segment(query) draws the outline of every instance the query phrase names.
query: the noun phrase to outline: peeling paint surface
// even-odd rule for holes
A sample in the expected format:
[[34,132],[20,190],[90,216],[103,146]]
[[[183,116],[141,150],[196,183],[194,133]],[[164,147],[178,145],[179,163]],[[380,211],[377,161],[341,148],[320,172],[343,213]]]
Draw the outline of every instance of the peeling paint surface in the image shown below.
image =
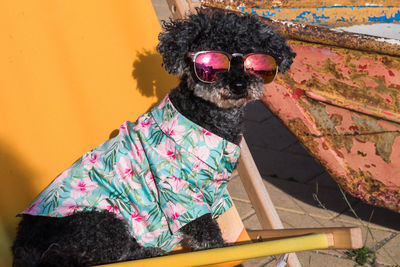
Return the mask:
[[[396,2],[383,1],[383,4],[354,4],[349,3],[337,4],[324,4],[324,1],[315,1],[314,5],[300,6],[287,4],[287,5],[276,3],[271,5],[271,1],[249,1],[251,0],[240,1],[202,0],[205,5],[217,6],[221,8],[236,9],[246,13],[256,14],[263,17],[285,21],[294,21],[308,24],[312,24],[331,27],[337,27],[357,24],[380,23],[400,23],[400,8],[395,6]],[[315,6],[319,2],[320,5]],[[339,2],[346,2],[344,1],[336,1]]]
[[279,76],[273,84],[267,86],[264,92],[263,102],[271,109],[296,136],[317,160],[323,165],[338,184],[351,194],[368,203],[400,212],[400,58],[297,41],[291,40],[290,44],[297,56],[289,72]]
[[[285,21],[266,18],[257,13],[263,20],[287,38],[290,45],[297,55],[290,70],[284,74],[280,74],[272,84],[267,85],[264,91],[262,101],[290,130],[316,159],[321,163],[336,182],[350,194],[370,204],[387,208],[400,213],[400,45],[396,39],[388,39],[355,33],[340,32],[330,29],[293,16]],[[327,10],[343,11],[349,8],[358,15],[347,26],[366,23],[357,19],[367,13],[368,17],[397,23],[400,15],[398,7],[388,7],[389,1],[379,0],[380,5],[345,6],[346,0],[341,5],[316,8],[322,1],[309,2],[305,1],[319,13],[314,18],[328,20]],[[274,12],[280,13],[284,9],[301,10],[301,1],[293,0],[276,0],[274,8],[269,7],[269,16]],[[230,5],[237,3],[240,11],[247,12],[246,8],[255,6],[266,2],[246,0],[242,1],[229,1]],[[207,0],[203,2],[214,2],[213,5],[225,8],[228,1],[218,1]],[[344,26],[338,21],[333,21],[331,26]],[[400,2],[392,2],[400,7]],[[306,12],[302,15],[314,15]]]
[[[279,75],[272,84],[267,85],[263,93],[262,101],[288,128],[317,160],[321,163],[336,182],[350,194],[370,204],[387,208],[400,213],[400,45],[399,40],[354,33],[343,32],[322,26],[316,20],[323,21],[331,27],[347,26],[380,22],[398,23],[400,19],[400,1],[377,0],[375,5],[362,3],[358,6],[350,5],[355,1],[341,0],[338,6],[333,1],[283,0],[266,1],[252,0],[235,1],[203,0],[203,2],[221,8],[227,8],[244,12],[256,12],[264,22],[270,25],[287,38],[289,44],[297,54],[291,69],[283,75]],[[332,19],[334,12],[353,19]],[[280,20],[267,18],[284,14],[290,14]],[[265,15],[258,14],[262,8]]]
[[[364,34],[371,35],[379,37],[383,37],[390,38],[397,40],[400,40],[400,28],[400,24],[388,23],[374,23],[376,24],[366,25],[355,25],[347,27],[341,27],[335,28],[335,30]],[[400,45],[400,41],[398,42]]]

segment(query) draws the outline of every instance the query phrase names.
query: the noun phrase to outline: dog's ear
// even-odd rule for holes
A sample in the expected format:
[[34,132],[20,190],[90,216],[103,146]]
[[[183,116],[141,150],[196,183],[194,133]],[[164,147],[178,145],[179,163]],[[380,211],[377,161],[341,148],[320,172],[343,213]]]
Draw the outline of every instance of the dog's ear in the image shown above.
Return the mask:
[[191,44],[195,41],[199,33],[199,26],[194,15],[190,15],[188,19],[174,20],[167,21],[163,21],[163,32],[158,35],[159,42],[157,49],[162,56],[163,60],[163,65],[167,71],[171,74],[178,75],[182,75],[184,71],[185,64],[187,59],[186,56],[190,49]]
[[[265,47],[268,52],[269,52],[277,58],[279,63],[278,68],[279,72],[282,73],[286,72],[290,67],[296,54],[287,43],[284,37],[277,33],[272,27],[268,25],[263,22],[259,21],[260,25],[258,29],[258,33],[252,33],[259,36],[260,44],[261,47]],[[256,24],[256,22],[253,23]]]
[[286,40],[282,37],[280,36],[276,39],[281,39],[277,45],[277,47],[280,47],[279,52],[279,56],[281,60],[279,64],[278,69],[280,73],[284,73],[289,69],[293,62],[293,60],[296,55],[296,54],[286,42]]

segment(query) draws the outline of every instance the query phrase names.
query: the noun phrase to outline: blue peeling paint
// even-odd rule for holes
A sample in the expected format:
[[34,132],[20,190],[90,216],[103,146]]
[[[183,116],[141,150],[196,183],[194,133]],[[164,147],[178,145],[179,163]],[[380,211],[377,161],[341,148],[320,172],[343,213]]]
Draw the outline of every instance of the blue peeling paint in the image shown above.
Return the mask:
[[[300,14],[295,18],[290,21],[301,21],[309,23],[323,25],[328,26],[334,26],[334,23],[327,25],[326,20],[330,19],[331,17],[324,15],[326,14],[316,15],[322,13],[328,9],[337,8],[345,8],[353,10],[357,8],[359,10],[363,8],[383,8],[389,10],[396,7],[381,6],[377,5],[359,5],[351,6],[335,5],[333,6],[327,6],[317,7],[313,9],[307,10],[302,9],[298,8],[287,8],[293,10],[299,10]],[[267,17],[272,18],[278,15],[276,14],[281,12],[286,9],[277,8],[273,8],[269,10],[262,9],[258,8],[251,8],[249,12],[245,11],[246,7],[240,6],[236,8],[245,13],[257,14],[263,17]],[[391,23],[400,21],[400,9],[395,14],[390,16],[385,13],[385,11],[382,11],[382,16],[368,17],[368,21],[373,22]],[[331,18],[335,18],[337,22],[351,22],[356,21],[357,16],[355,15],[351,17],[343,17],[345,16],[337,17],[335,16]]]
[[303,11],[302,13],[298,15],[295,19],[298,20],[304,20],[310,23],[314,23],[313,22],[308,20],[308,18],[303,15],[308,15],[312,13],[309,11]]
[[326,19],[330,19],[330,17],[326,16],[323,14],[320,16],[319,16],[314,13],[312,15],[316,23],[321,23],[321,20]]
[[258,14],[256,10],[252,8],[251,10],[251,14],[259,15]]
[[399,22],[400,20],[400,10],[399,10],[394,14],[392,14],[389,18],[385,12],[384,11],[382,16],[380,16],[368,17],[368,21],[373,22],[388,23]]
[[245,8],[241,6],[240,6],[236,8],[240,10],[244,13],[246,14],[249,12],[245,11]]
[[276,13],[272,11],[268,10],[262,10],[262,16],[265,17],[274,17],[272,16],[276,15]]

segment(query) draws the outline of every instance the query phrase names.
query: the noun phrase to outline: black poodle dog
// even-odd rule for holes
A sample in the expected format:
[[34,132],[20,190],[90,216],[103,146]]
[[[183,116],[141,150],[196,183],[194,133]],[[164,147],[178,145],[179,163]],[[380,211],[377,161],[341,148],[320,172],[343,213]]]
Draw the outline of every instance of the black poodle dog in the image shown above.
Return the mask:
[[141,116],[136,123],[126,122],[121,127],[119,135],[89,152],[53,181],[39,196],[31,206],[19,214],[22,218],[13,247],[14,266],[85,266],[165,255],[181,240],[185,240],[195,250],[226,246],[215,219],[232,205],[226,191],[226,186],[238,158],[244,112],[244,107],[248,102],[259,99],[266,83],[272,82],[277,72],[285,72],[290,66],[295,55],[283,38],[253,15],[203,9],[191,15],[187,19],[164,22],[164,30],[159,36],[160,43],[157,48],[163,58],[163,64],[167,71],[180,77],[180,84],[153,110]]

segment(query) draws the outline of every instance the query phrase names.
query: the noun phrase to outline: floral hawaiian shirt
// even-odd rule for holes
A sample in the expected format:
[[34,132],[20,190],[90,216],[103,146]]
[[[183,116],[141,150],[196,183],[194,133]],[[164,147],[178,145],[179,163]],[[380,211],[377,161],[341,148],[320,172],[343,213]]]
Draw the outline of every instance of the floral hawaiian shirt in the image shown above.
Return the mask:
[[232,203],[226,190],[226,186],[240,154],[240,147],[206,130],[185,117],[177,111],[168,96],[151,111],[140,116],[136,124],[128,121],[121,125],[119,135],[87,153],[53,181],[22,214],[58,217],[67,216],[79,211],[100,210],[107,210],[114,213],[128,223],[130,233],[141,245],[161,248],[169,252],[184,237],[178,230],[186,224],[207,213],[211,213],[215,219],[231,207]]

